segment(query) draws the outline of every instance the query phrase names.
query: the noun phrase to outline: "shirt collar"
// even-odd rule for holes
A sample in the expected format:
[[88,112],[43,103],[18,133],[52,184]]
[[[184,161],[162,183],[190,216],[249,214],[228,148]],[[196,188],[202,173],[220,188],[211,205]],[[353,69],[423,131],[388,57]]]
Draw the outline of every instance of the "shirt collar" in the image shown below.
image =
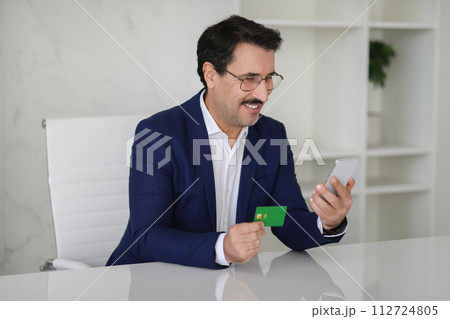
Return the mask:
[[205,89],[200,95],[200,104],[202,113],[206,127],[209,136],[222,132],[222,131],[217,124],[207,108],[205,103],[204,101],[204,97]]
[[[208,133],[208,137],[218,133],[222,133],[225,134],[219,127],[207,108],[205,103],[204,100],[204,96],[205,90],[203,90],[200,95],[200,105],[205,124]],[[239,140],[242,138],[246,138],[248,131],[248,127],[245,127],[241,129],[239,136],[237,140]]]

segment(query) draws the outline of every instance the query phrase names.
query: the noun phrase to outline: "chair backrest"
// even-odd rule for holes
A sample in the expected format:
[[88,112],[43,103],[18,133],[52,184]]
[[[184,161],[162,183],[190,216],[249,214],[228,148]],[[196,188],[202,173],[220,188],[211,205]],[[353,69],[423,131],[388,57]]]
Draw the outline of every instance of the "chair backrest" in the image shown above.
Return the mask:
[[137,123],[146,116],[143,115],[96,117],[82,118],[54,119],[46,119],[47,149],[49,184],[58,258],[65,258],[83,262],[91,266],[103,266],[118,243],[125,229],[129,214],[128,203],[128,187],[127,146],[131,148],[131,143]]

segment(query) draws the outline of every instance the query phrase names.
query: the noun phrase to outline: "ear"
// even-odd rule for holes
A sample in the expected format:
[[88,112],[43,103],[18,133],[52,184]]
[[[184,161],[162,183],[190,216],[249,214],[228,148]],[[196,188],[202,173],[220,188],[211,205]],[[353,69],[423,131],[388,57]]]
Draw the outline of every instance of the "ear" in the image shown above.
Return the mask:
[[208,89],[210,89],[214,88],[215,80],[217,76],[217,73],[213,65],[209,62],[205,62],[202,69],[206,84]]

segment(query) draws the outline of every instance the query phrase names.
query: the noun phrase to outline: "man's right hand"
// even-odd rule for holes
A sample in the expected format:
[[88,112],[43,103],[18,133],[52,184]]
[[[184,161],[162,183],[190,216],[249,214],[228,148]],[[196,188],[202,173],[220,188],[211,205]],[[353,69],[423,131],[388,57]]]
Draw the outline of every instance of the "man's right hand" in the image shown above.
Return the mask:
[[243,263],[247,262],[256,255],[258,254],[261,241],[261,238],[265,235],[264,224],[263,222],[252,222],[248,223],[244,223],[236,224],[230,227],[226,235],[225,234],[223,245],[225,257],[228,263]]

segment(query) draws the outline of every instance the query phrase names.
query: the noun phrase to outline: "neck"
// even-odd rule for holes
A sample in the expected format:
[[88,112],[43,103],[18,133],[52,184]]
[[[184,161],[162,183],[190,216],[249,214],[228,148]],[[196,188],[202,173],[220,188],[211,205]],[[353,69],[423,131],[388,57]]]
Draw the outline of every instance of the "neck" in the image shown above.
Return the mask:
[[231,147],[237,139],[242,129],[242,127],[237,127],[228,125],[227,124],[220,120],[220,116],[218,116],[214,107],[211,107],[215,104],[214,103],[211,96],[212,95],[205,92],[204,98],[205,104],[209,112],[219,127],[228,137],[229,143]]

